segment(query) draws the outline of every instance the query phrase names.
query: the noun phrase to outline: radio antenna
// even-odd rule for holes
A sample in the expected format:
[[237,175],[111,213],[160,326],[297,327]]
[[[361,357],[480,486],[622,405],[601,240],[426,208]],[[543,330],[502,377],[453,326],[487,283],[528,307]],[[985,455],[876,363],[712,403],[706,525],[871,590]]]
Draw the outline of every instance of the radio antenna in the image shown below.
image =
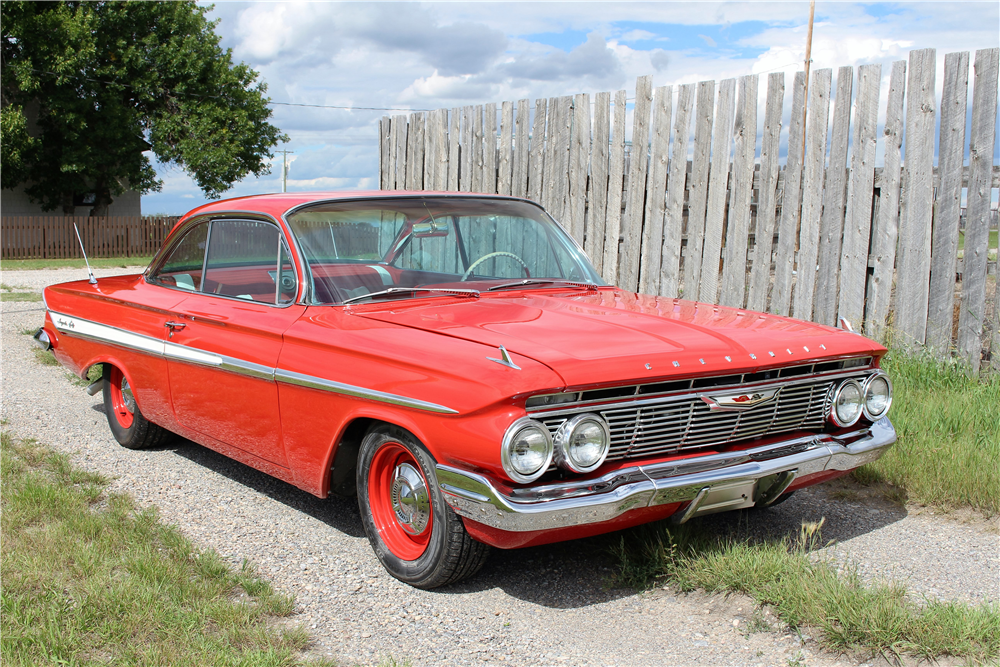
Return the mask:
[[97,281],[89,264],[82,240],[76,223],[73,223],[74,229],[76,233],[87,268],[89,277],[88,284],[97,284]]

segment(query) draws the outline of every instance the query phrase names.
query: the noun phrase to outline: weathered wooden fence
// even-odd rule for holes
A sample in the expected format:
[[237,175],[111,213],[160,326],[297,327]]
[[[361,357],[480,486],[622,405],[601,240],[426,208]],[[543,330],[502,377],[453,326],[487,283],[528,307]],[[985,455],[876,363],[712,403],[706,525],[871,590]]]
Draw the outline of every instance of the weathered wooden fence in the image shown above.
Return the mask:
[[88,257],[111,257],[150,256],[158,250],[166,236],[178,219],[177,217],[103,217],[99,218],[58,216],[4,216],[0,222],[0,257],[7,259],[45,258],[50,259],[82,258],[73,225],[77,225]]
[[[987,358],[1000,369],[1000,291],[995,288],[996,252],[989,250],[990,229],[997,226],[991,191],[1000,186],[1000,168],[993,164],[1000,48],[975,52],[971,128],[967,128],[970,53],[952,53],[945,56],[942,99],[935,99],[935,49],[918,50],[890,67],[883,124],[879,122],[883,77],[881,64],[838,68],[835,89],[832,69],[815,70],[808,88],[808,116],[804,72],[794,75],[789,101],[783,72],[768,75],[762,127],[758,121],[758,75],[653,89],[651,76],[637,79],[630,141],[626,141],[627,92],[587,94],[536,100],[533,110],[527,100],[385,117],[380,122],[380,188],[506,193],[538,200],[582,245],[606,280],[627,289],[760,310],[833,324],[841,317],[862,323],[867,334],[882,338],[889,326],[903,342],[924,344],[943,356],[954,350],[976,369]],[[782,117],[789,118],[787,140],[781,141]]]

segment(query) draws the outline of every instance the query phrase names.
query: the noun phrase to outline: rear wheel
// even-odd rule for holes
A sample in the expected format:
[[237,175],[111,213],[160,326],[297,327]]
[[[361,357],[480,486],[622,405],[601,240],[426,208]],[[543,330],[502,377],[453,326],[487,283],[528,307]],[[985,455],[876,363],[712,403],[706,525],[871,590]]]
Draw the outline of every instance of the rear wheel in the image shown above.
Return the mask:
[[388,425],[377,425],[368,432],[360,446],[357,483],[359,506],[365,531],[379,560],[392,576],[418,588],[428,589],[456,582],[476,573],[485,561],[490,547],[472,539],[467,533],[461,520],[444,501],[436,480],[434,459],[412,435],[402,429]]
[[158,446],[169,436],[169,432],[144,418],[139,408],[128,380],[119,368],[108,364],[103,364],[103,398],[106,416],[115,439],[123,446],[130,449],[144,449]]

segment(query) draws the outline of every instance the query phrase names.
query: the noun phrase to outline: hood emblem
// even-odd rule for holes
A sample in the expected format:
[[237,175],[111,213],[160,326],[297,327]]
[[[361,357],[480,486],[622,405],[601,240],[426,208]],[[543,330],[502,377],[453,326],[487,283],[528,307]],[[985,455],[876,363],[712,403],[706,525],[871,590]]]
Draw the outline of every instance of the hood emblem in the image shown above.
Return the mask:
[[489,360],[516,370],[521,370],[521,368],[513,362],[508,352],[503,345],[499,345],[500,359],[488,357],[486,358]]
[[773,389],[753,391],[735,394],[711,396],[701,395],[702,400],[707,404],[712,411],[733,411],[746,410],[773,400],[778,392],[778,388]]

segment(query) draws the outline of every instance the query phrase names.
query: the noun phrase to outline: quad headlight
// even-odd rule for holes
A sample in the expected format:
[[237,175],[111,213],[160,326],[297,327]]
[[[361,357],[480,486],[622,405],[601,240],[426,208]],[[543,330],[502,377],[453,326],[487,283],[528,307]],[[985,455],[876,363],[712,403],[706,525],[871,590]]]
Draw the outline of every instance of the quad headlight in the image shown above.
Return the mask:
[[553,443],[548,431],[542,423],[528,418],[521,418],[513,423],[507,430],[504,436],[501,448],[501,459],[504,470],[513,481],[520,483],[532,482],[544,474],[553,457]]
[[839,427],[849,427],[857,422],[863,411],[863,400],[864,392],[860,384],[856,380],[850,379],[841,383],[834,391],[830,412],[830,420]]
[[887,413],[892,401],[892,383],[887,375],[881,372],[868,378],[864,386],[864,416],[871,421],[876,421]]
[[610,447],[610,433],[608,425],[600,416],[590,413],[575,415],[562,424],[556,433],[554,439],[556,464],[574,473],[585,473],[593,471],[604,462]]

